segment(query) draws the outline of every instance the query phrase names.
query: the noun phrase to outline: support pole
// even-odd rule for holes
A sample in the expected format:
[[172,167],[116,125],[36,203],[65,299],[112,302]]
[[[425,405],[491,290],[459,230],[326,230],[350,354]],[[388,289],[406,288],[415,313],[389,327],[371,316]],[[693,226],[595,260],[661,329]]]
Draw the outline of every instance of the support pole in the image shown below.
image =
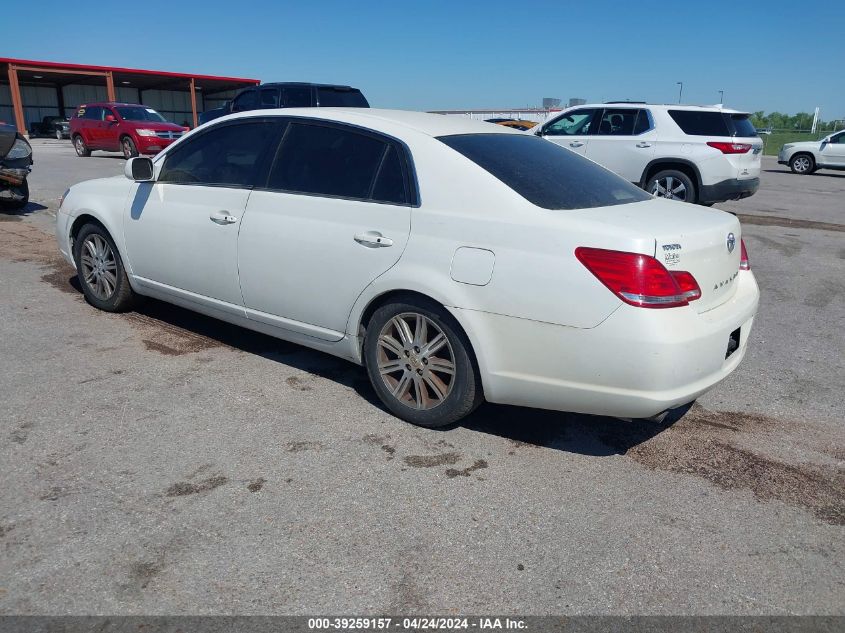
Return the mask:
[[116,96],[113,77],[113,73],[109,70],[106,74],[106,81],[108,100],[110,102],[116,102]]
[[195,79],[191,76],[190,83],[190,91],[191,103],[193,119],[193,128],[196,128],[198,125],[197,104],[196,100]]
[[16,66],[9,64],[8,69],[9,80],[16,125],[19,132],[23,135],[27,135],[28,133],[25,120]]

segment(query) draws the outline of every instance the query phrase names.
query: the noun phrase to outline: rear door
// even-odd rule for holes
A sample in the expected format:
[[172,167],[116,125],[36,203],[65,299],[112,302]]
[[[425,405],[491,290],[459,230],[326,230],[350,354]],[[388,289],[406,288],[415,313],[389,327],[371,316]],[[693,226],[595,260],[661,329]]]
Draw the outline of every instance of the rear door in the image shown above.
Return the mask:
[[367,285],[397,262],[409,237],[411,209],[416,200],[411,181],[409,161],[405,148],[395,141],[354,127],[302,119],[292,119],[285,133],[265,187],[252,192],[241,228],[238,249],[240,281],[248,318],[326,340],[341,339],[354,302]]
[[82,128],[82,134],[85,141],[89,148],[98,150],[101,146],[102,136],[102,126],[103,108],[99,106],[88,106],[85,110],[82,116],[83,121]]
[[582,155],[586,155],[592,132],[597,126],[599,117],[602,109],[585,108],[567,112],[546,124],[538,131],[538,135],[550,141]]
[[613,171],[630,182],[638,183],[647,165],[654,155],[657,134],[649,111],[644,109],[620,107],[616,108],[604,108],[596,133],[590,138],[586,153],[588,158]]

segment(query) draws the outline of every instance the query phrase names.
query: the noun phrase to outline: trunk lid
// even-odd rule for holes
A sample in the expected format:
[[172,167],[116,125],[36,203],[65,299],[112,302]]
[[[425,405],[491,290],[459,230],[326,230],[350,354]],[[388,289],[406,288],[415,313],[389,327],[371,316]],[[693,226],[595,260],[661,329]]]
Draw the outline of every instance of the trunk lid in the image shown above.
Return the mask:
[[617,250],[632,250],[632,244],[649,244],[649,248],[639,251],[653,256],[670,271],[685,271],[692,274],[701,289],[701,298],[690,303],[691,307],[700,313],[713,309],[730,299],[736,291],[739,268],[741,231],[739,222],[734,215],[721,211],[691,204],[661,199],[655,199],[647,202],[583,210],[584,218],[601,223],[607,229],[613,227],[613,233],[622,237]]

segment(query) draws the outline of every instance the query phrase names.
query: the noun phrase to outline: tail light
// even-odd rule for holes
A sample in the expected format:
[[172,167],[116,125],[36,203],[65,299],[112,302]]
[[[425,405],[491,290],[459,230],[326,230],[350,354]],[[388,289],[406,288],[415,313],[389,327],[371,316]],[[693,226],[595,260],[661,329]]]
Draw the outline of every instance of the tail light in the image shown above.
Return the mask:
[[724,154],[743,154],[749,152],[752,148],[752,144],[743,143],[721,142],[707,142],[706,144],[711,147],[716,148]]
[[746,246],[743,239],[741,239],[741,252],[739,270],[751,270],[750,264],[747,251]]
[[577,247],[574,255],[590,272],[623,301],[633,306],[649,308],[663,308],[684,306],[701,297],[701,291],[695,279],[690,273],[683,271],[669,271],[654,257],[641,254],[584,247]]

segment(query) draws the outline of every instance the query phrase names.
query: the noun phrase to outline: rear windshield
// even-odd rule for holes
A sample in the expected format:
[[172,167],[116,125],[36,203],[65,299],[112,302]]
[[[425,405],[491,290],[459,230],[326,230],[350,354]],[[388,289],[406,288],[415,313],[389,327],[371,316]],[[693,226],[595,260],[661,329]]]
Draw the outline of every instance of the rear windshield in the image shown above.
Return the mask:
[[328,87],[322,87],[318,89],[318,98],[320,107],[369,107],[368,102],[360,91],[356,89],[343,89]]
[[731,118],[735,131],[735,136],[740,137],[759,137],[756,129],[751,122],[747,114],[732,114],[730,118]]
[[565,210],[610,206],[652,199],[650,195],[606,169],[571,151],[549,141],[533,136],[518,134],[468,134],[439,137],[439,140],[477,164],[533,204],[546,209]]
[[682,130],[685,134],[701,136],[733,136],[727,125],[726,117],[720,112],[714,112],[689,110],[668,110],[669,114]]
[[138,106],[139,107],[117,107],[116,110],[122,119],[128,121],[141,121],[164,122],[166,121],[159,113],[152,109]]

